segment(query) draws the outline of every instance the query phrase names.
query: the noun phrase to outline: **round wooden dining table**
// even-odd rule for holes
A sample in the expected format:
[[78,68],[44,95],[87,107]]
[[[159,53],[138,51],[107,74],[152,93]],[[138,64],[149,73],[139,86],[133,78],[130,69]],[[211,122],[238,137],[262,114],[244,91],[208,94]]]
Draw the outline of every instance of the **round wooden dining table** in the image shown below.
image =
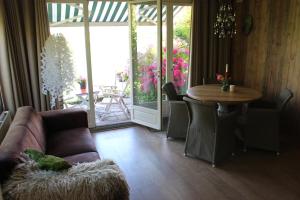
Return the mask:
[[192,98],[196,100],[208,102],[215,102],[221,104],[233,104],[248,103],[255,100],[259,99],[262,97],[262,93],[256,90],[250,88],[239,86],[235,86],[235,88],[234,92],[226,91],[222,91],[221,89],[221,85],[217,84],[207,84],[205,85],[201,85],[193,87],[192,87],[187,91],[187,95],[191,98]]

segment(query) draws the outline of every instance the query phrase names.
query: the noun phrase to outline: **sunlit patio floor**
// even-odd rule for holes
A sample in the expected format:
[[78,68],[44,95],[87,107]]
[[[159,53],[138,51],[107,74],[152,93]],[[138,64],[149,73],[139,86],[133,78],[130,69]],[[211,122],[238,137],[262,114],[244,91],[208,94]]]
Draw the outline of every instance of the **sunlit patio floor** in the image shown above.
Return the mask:
[[[102,101],[95,104],[96,126],[102,126],[115,124],[127,122],[130,120],[130,116],[129,118],[130,113],[128,113],[126,117],[125,113],[122,110],[120,106],[120,104],[118,104],[115,102],[113,102],[109,111],[107,113],[105,110],[106,106],[109,104],[109,100],[111,99],[106,98],[102,100]],[[123,98],[128,110],[130,110],[130,98]]]
[[[125,114],[122,110],[119,104],[114,101],[112,103],[110,108],[107,112],[105,108],[109,105],[110,99],[111,98],[105,98],[101,101],[98,101],[95,105],[95,115],[96,125],[97,127],[101,126],[112,125],[116,125],[114,124],[129,122],[130,118],[130,114],[129,112],[126,116]],[[89,102],[83,102],[73,105],[68,105],[64,107],[66,108],[76,108],[87,109],[87,105],[85,105]],[[123,98],[124,102],[128,109],[128,112],[130,109],[130,98]]]

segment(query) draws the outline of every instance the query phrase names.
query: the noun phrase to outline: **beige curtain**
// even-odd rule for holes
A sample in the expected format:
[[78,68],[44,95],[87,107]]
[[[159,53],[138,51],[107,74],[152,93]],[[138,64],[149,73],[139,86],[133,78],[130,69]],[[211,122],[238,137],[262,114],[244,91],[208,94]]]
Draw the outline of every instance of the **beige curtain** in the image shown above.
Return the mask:
[[194,0],[193,11],[193,19],[192,42],[191,69],[190,80],[191,86],[202,84],[203,78],[207,80],[215,80],[216,73],[225,73],[225,65],[231,63],[230,58],[231,39],[218,39],[218,37],[214,35],[214,31],[213,27],[216,19],[216,15],[219,8],[219,0]]
[[0,70],[0,83],[2,87],[3,97],[5,108],[15,112],[16,108],[27,105],[31,105],[37,110],[48,110],[49,108],[48,99],[40,93],[40,53],[44,43],[50,34],[49,29],[46,4],[46,0],[0,0]]
[[4,110],[3,103],[3,102],[2,95],[3,97],[2,93],[1,84],[0,87],[0,113]]

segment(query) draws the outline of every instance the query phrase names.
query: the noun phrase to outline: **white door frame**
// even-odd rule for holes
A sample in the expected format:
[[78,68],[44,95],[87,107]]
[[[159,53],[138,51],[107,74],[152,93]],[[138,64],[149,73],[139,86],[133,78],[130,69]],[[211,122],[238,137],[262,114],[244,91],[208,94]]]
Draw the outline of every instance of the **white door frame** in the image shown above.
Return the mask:
[[[88,0],[47,0],[47,2],[56,3],[79,3],[83,4],[83,19],[85,34],[86,57],[87,75],[88,80],[89,103],[89,107],[88,111],[89,115],[89,127],[91,128],[96,126],[95,117],[95,110],[93,90],[93,84],[91,56],[90,38],[89,23],[89,19]],[[172,67],[173,67],[173,11],[173,5],[183,5],[193,6],[192,3],[193,0],[157,0],[158,10],[162,11],[162,5],[167,5],[167,31],[166,35],[167,45],[167,55],[166,78],[167,82],[173,79]],[[159,25],[158,32],[158,49],[161,53],[158,56],[159,61],[157,66],[161,66],[162,58],[162,27],[161,12],[158,12]],[[158,112],[160,116],[157,119],[160,125],[152,128],[161,129],[162,107],[162,100],[161,88],[158,88],[158,93],[157,95],[160,100],[157,104]],[[116,1],[126,1],[129,3],[136,3],[155,2],[155,0],[113,0]],[[143,108],[149,115],[158,114],[151,109]],[[136,119],[131,121],[148,126],[152,125]],[[161,69],[158,69],[159,75],[158,80],[160,87],[162,82],[161,79]],[[131,103],[133,106],[133,87],[131,87]],[[132,60],[131,55],[132,57],[131,47],[130,45],[130,60]],[[133,85],[132,78],[131,79],[131,85]],[[137,111],[141,111],[138,107]],[[128,16],[130,17],[130,13]],[[130,21],[129,24],[130,27]]]
[[87,71],[88,81],[89,105],[89,111],[88,109],[89,117],[89,128],[93,128],[96,127],[95,113],[95,109],[93,87],[92,65],[91,58],[90,36],[89,21],[89,14],[88,5],[89,1],[83,0],[83,8],[84,8],[83,12],[83,16],[85,35],[86,55]]
[[47,3],[79,3],[83,5],[83,15],[85,39],[86,59],[86,63],[87,69],[86,67],[87,73],[88,88],[89,98],[89,107],[87,111],[88,113],[88,120],[89,128],[93,128],[96,127],[95,116],[95,108],[94,101],[93,88],[92,71],[91,56],[90,41],[89,20],[89,14],[88,5],[89,1],[85,0],[47,0]]
[[[134,0],[129,2],[129,28],[130,32],[129,36],[130,44],[130,56],[131,66],[130,71],[131,77],[130,75],[131,89],[131,106],[132,104],[131,113],[131,120],[136,123],[150,127],[156,129],[161,130],[162,124],[162,112],[161,89],[161,81],[162,47],[162,0]],[[157,17],[158,21],[157,28],[157,67],[158,65],[157,74],[157,108],[156,110],[136,105],[134,105],[134,85],[133,64],[134,66],[133,59],[133,55],[132,48],[133,50],[132,41],[132,14],[133,16],[132,9],[133,5],[142,3],[146,3],[148,2],[152,2],[156,3],[157,7]]]

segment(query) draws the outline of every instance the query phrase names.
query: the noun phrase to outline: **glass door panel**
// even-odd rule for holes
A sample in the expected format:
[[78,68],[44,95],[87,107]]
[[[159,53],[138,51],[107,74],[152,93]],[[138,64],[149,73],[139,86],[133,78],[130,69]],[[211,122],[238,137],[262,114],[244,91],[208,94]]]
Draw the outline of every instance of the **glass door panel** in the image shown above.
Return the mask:
[[95,100],[95,112],[96,126],[100,126],[113,125],[121,123],[125,123],[130,121],[130,89],[128,67],[129,69],[129,47],[128,8],[128,3],[119,1],[97,1],[91,0],[88,2],[89,6],[89,24],[91,51],[91,57],[93,76],[93,84]]
[[[183,4],[178,5],[175,3],[169,3],[171,2],[163,4],[163,51],[162,74],[162,83],[173,82],[179,94],[185,94],[188,86],[189,67],[190,55],[190,44],[191,22],[191,10],[192,6]],[[163,117],[167,118],[169,114],[169,104],[167,103],[167,99],[165,95],[163,95],[162,108]]]
[[189,67],[190,63],[190,49],[191,27],[191,14],[192,6],[184,6],[174,5],[173,8],[173,55],[172,80],[176,88],[178,93],[182,94],[186,94],[188,86]]
[[49,18],[50,32],[52,34],[62,34],[67,41],[69,49],[72,53],[72,58],[73,66],[76,78],[72,86],[72,90],[64,93],[61,107],[64,109],[74,108],[78,108],[86,110],[88,112],[89,126],[94,128],[94,121],[93,108],[91,108],[91,103],[89,103],[93,101],[93,96],[91,96],[90,91],[92,91],[89,78],[90,78],[91,72],[89,69],[90,64],[88,61],[89,55],[87,55],[89,47],[89,40],[87,35],[87,31],[88,27],[86,27],[84,16],[85,8],[87,12],[87,4],[82,1],[82,3],[77,3],[80,1],[72,2],[65,2],[61,1],[60,3],[51,2],[47,2],[48,20]]
[[161,71],[162,49],[161,6],[161,1],[136,1],[129,3],[129,19],[130,27],[131,73],[132,97],[132,107],[131,118],[134,122],[157,129],[161,129]]
[[173,82],[176,88],[177,92],[181,94],[185,94],[188,86],[188,81],[190,58],[190,45],[191,23],[191,5],[178,5],[168,4],[163,7],[167,7],[167,17],[166,21],[163,21],[163,45],[164,43],[163,50],[162,75],[162,79],[163,83],[171,81]]

